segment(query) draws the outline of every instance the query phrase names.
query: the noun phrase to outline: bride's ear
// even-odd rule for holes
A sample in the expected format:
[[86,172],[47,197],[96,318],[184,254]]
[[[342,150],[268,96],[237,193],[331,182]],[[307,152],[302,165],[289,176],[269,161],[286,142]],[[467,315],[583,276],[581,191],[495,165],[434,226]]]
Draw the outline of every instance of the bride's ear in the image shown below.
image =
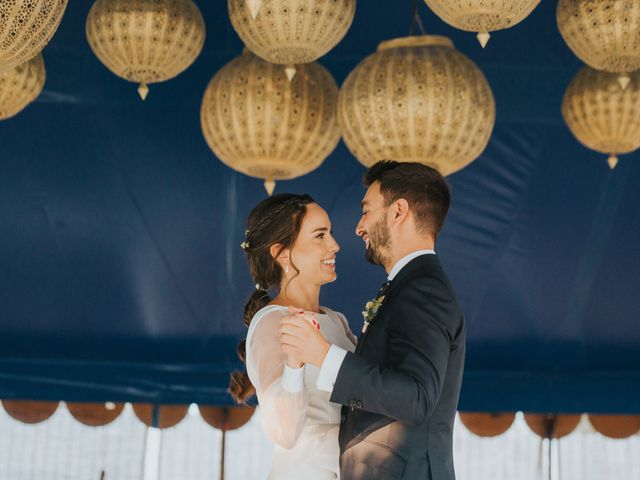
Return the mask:
[[271,246],[270,251],[271,256],[279,263],[282,264],[287,262],[289,258],[289,249],[283,247],[283,245],[278,243]]

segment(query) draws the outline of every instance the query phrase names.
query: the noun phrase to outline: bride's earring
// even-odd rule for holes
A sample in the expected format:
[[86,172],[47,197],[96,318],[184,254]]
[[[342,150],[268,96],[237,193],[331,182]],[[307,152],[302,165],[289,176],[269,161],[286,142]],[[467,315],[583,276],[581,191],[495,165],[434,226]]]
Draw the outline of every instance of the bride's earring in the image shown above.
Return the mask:
[[289,263],[285,264],[285,273],[288,273],[289,269],[289,264],[287,264]]

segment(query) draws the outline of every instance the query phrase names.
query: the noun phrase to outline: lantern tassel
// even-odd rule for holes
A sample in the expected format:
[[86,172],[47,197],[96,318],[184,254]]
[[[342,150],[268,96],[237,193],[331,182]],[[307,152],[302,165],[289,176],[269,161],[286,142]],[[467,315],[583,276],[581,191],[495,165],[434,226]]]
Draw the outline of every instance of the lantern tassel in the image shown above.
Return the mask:
[[612,154],[608,157],[607,161],[611,170],[613,170],[616,166],[617,165],[619,160],[616,154]]

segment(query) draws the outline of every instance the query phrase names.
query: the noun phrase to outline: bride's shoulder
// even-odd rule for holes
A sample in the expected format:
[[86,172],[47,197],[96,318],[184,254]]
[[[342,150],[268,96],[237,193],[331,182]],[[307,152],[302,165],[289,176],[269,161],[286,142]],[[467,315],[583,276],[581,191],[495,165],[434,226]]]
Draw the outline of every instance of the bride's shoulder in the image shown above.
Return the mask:
[[346,322],[346,318],[345,315],[341,312],[334,310],[324,306],[322,306],[321,309],[323,312],[329,316],[342,322]]
[[259,324],[264,322],[271,323],[272,320],[279,321],[282,316],[286,315],[288,311],[287,307],[279,305],[267,305],[256,312],[252,318],[251,323],[249,327],[250,332],[256,329]]

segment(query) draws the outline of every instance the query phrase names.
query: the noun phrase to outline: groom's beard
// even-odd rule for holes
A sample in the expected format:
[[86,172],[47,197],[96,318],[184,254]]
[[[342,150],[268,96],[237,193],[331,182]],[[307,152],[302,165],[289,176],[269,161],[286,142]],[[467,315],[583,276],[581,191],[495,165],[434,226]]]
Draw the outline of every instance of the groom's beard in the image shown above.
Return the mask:
[[384,218],[372,226],[371,231],[368,231],[369,245],[365,251],[365,259],[372,264],[383,266],[387,263],[387,256],[385,256],[382,250],[384,248],[389,249],[391,245],[390,231],[386,223],[386,218]]

